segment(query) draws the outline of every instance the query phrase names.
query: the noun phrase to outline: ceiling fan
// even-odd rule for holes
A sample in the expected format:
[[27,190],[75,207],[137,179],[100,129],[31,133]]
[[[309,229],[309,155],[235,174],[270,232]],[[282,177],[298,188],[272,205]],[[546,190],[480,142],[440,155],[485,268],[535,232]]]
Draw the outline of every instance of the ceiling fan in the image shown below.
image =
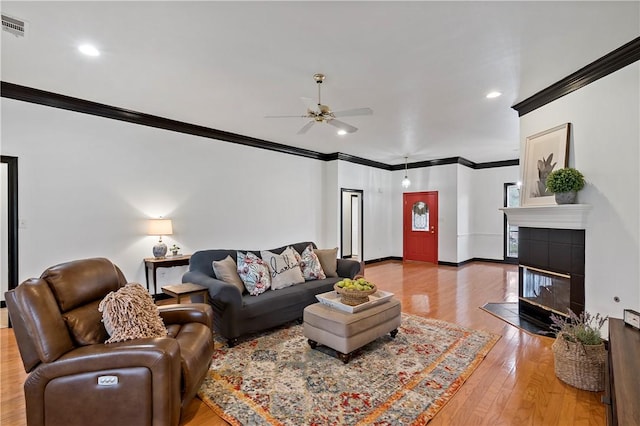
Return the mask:
[[325,79],[325,75],[317,72],[313,77],[318,86],[318,100],[316,105],[311,98],[301,98],[307,107],[307,111],[305,115],[289,115],[267,116],[264,118],[307,118],[311,120],[299,130],[296,134],[304,134],[316,123],[321,123],[323,122],[338,128],[338,134],[354,133],[358,130],[356,127],[336,119],[336,117],[367,115],[372,115],[374,111],[370,108],[361,108],[338,111],[332,111],[329,106],[321,104],[321,85]]

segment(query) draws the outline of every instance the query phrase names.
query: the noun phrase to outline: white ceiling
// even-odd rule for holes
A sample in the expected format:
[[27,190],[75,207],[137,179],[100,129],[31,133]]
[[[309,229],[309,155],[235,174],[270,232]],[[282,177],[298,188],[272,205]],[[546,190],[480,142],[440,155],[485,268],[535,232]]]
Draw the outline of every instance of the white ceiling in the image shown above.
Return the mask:
[[[324,153],[341,152],[389,164],[401,164],[407,154],[410,162],[458,156],[480,163],[519,158],[518,114],[510,107],[640,35],[640,2],[621,2],[362,2],[20,2],[2,1],[2,14],[28,21],[27,36],[21,39],[2,31],[1,79],[14,83]],[[305,135],[295,134],[306,122],[303,118],[265,119],[264,115],[303,114],[306,110],[299,97],[316,97],[317,89],[312,75],[318,71],[326,74],[321,100],[335,110],[371,106],[375,115],[342,119],[360,129],[355,133],[339,137],[332,126],[316,125]],[[80,55],[76,48],[81,42],[91,42],[103,52],[97,59]],[[484,95],[495,89],[504,95],[490,101]]]

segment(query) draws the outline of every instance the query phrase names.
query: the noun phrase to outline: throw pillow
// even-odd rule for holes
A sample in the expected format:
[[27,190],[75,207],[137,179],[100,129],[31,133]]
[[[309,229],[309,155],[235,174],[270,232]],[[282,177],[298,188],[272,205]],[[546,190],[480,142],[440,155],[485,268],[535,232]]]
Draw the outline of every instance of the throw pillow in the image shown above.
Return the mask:
[[313,252],[313,247],[310,243],[300,255],[294,249],[294,253],[300,265],[304,279],[309,280],[325,279],[326,277],[321,265],[318,256]]
[[245,288],[243,282],[238,274],[237,269],[236,263],[229,254],[225,259],[218,261],[213,261],[212,266],[215,274],[218,279],[230,284],[232,284],[237,288],[238,288],[241,294],[244,292]]
[[313,251],[317,256],[320,262],[322,269],[327,277],[337,277],[337,253],[338,249],[337,247],[333,249],[314,249]]
[[271,284],[270,275],[268,267],[264,261],[251,252],[245,254],[241,252],[237,252],[237,271],[247,290],[251,295],[256,296],[264,292],[269,289]]
[[157,307],[148,291],[140,283],[129,283],[115,292],[111,292],[100,302],[98,309],[102,314],[104,326],[110,337],[105,343],[113,343],[140,338],[163,337],[168,334]]
[[274,290],[285,288],[295,284],[304,283],[305,280],[293,250],[290,246],[279,255],[268,251],[261,251],[262,259],[267,263],[271,277],[271,288]]

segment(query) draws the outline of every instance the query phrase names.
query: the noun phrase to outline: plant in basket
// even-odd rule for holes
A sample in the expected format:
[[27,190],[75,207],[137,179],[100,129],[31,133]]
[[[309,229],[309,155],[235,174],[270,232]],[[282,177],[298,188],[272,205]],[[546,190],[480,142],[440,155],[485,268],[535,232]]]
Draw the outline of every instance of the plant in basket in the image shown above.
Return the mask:
[[554,314],[550,315],[552,322],[551,329],[556,332],[556,339],[552,346],[554,357],[554,368],[556,376],[564,382],[577,388],[592,391],[604,391],[604,382],[606,351],[600,330],[608,318],[599,314],[593,315],[587,312],[577,315],[569,309],[569,317],[567,318]]

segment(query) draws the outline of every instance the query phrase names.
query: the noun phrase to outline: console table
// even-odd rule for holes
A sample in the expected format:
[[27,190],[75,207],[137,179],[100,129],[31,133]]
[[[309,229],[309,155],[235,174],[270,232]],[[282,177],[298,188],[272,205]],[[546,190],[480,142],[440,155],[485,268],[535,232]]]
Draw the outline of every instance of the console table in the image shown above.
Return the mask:
[[189,265],[191,255],[181,255],[177,256],[171,256],[163,258],[144,258],[145,268],[145,273],[147,288],[147,290],[151,290],[149,278],[149,272],[151,272],[153,280],[153,291],[152,295],[156,296],[157,270],[159,268],[166,268]]
[[640,330],[625,325],[621,319],[609,318],[609,347],[606,373],[605,394],[603,401],[607,406],[607,425],[640,425]]

